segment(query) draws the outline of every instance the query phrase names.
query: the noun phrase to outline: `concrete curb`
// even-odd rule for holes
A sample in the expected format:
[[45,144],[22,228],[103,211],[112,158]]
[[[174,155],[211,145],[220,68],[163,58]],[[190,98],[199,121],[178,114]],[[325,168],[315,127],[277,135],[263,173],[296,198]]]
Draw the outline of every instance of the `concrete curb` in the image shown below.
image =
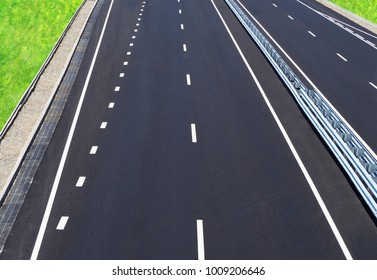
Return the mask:
[[0,201],[4,199],[9,185],[18,169],[44,115],[49,106],[54,95],[62,79],[72,57],[79,40],[89,18],[98,0],[88,0],[81,8],[77,17],[65,36],[51,61],[44,71],[33,91],[4,138],[0,144]]
[[316,0],[316,1],[329,8],[354,22],[367,29],[375,34],[377,34],[377,25],[345,9],[327,0]]

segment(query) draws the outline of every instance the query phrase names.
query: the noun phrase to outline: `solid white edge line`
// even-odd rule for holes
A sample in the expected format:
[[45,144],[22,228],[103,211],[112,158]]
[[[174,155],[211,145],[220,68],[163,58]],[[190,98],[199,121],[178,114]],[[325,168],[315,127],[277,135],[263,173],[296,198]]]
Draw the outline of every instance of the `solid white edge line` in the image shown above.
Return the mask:
[[197,143],[197,139],[196,126],[195,124],[191,124],[191,129],[192,141],[193,143]]
[[84,85],[80,98],[70,130],[63,152],[55,178],[53,185],[46,208],[41,224],[34,246],[30,260],[36,260],[38,256],[45,232],[52,208],[62,174],[67,157],[70,146],[80,113],[83,102],[88,86],[94,66],[105,31],[114,0],[112,0],[110,5],[99,40],[97,44],[96,50]]
[[[375,158],[377,158],[376,154],[354,129],[344,118],[337,110],[322,93],[319,89],[312,81],[287,53],[277,42],[269,33],[259,22],[246,8],[239,0],[237,0],[237,1],[243,8],[253,19],[266,34],[271,40],[293,65],[309,83],[318,94],[327,102],[330,107],[338,116],[341,120],[352,132],[359,140],[369,151]],[[299,0],[296,1],[300,2]]]
[[204,241],[203,221],[204,220],[197,220],[197,230],[198,254],[198,260],[205,260],[205,256]]
[[58,226],[57,224],[56,230],[64,230],[69,218],[68,216],[62,216],[59,221]]
[[275,121],[277,124],[293,155],[298,164],[310,187],[325,217],[340,247],[347,260],[352,260],[352,257],[339,231],[332,218],[315,185],[300,157],[289,137],[285,129],[270,102],[262,87],[239,46],[219,11],[213,1],[211,1],[223,23],[227,31],[238,51],[241,57],[258,88]]
[[346,62],[349,61],[347,59],[340,54],[338,53],[336,53],[338,57],[339,57]]

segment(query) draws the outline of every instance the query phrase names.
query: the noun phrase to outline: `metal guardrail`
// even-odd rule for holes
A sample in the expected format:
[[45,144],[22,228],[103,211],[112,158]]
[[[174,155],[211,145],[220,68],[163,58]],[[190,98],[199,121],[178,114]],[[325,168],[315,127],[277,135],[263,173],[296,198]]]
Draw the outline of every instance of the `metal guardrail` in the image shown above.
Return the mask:
[[80,6],[72,17],[70,21],[65,28],[63,32],[56,43],[36,75],[23,95],[13,111],[11,115],[4,126],[0,132],[0,143],[5,135],[7,133],[14,122],[17,116],[28,99],[34,90],[40,78],[49,64],[57,50],[62,41],[76,18],[79,12],[87,0],[83,0]]
[[362,142],[342,120],[327,101],[319,94],[315,91],[306,87],[279,54],[272,45],[251,21],[239,5],[233,0],[224,0],[242,24],[252,38],[259,47],[286,85],[301,108],[326,143],[354,184],[375,217],[377,217],[377,161],[373,152],[363,145]]

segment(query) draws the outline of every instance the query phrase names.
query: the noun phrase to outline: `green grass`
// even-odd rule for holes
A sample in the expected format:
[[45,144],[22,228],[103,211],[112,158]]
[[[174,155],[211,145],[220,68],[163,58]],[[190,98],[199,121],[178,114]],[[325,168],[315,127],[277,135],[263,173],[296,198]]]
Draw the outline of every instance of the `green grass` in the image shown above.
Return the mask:
[[377,0],[329,0],[332,2],[344,8],[349,11],[362,17],[372,22],[377,24]]
[[71,18],[83,0],[0,0],[0,131],[23,94],[31,82]]

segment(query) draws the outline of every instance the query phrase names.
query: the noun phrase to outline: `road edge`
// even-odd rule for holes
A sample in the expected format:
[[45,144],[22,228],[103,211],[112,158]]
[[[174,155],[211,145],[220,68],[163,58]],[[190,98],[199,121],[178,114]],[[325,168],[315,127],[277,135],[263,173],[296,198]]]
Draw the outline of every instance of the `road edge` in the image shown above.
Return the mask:
[[327,0],[314,0],[321,4],[327,7],[341,15],[356,23],[374,33],[375,34],[377,34],[377,24],[375,24],[371,22],[366,19],[359,16]]

